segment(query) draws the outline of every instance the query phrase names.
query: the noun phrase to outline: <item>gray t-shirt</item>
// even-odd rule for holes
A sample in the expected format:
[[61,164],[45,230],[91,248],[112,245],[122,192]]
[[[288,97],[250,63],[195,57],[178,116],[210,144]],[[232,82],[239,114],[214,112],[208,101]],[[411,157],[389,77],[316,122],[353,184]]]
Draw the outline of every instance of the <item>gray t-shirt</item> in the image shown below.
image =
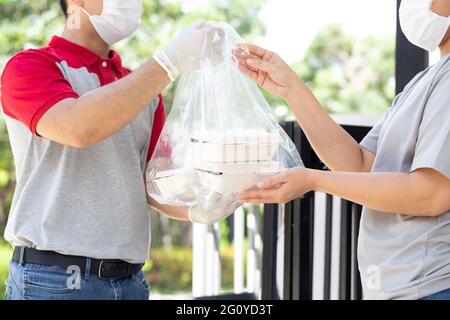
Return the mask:
[[[362,278],[365,299],[418,299],[450,288],[450,211],[438,217],[417,217],[381,212],[364,207],[361,223],[358,251],[359,266]],[[387,111],[382,119],[361,143],[362,147],[376,154],[372,172],[400,172],[409,173],[421,168],[433,168],[450,179],[450,54],[413,79],[401,94],[396,97],[392,107]]]

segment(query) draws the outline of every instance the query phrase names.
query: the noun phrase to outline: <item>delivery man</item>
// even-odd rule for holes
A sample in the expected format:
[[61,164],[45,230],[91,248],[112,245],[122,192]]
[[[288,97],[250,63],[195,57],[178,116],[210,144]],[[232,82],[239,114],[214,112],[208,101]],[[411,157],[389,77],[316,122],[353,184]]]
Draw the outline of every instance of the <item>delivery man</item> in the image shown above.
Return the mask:
[[[210,27],[206,22],[200,22],[186,29],[164,50],[133,72],[123,66],[120,55],[109,47],[131,35],[138,28],[142,9],[142,0],[61,0],[61,6],[66,16],[66,26],[61,36],[54,36],[46,47],[17,53],[6,65],[1,80],[1,100],[16,166],[17,186],[4,237],[14,246],[14,254],[10,266],[6,295],[8,299],[149,299],[149,290],[141,270],[149,250],[149,209],[144,180],[145,167],[152,154],[165,120],[165,110],[160,92],[179,75],[197,68],[202,46],[208,44],[205,35]],[[161,205],[150,199],[151,205],[174,219],[188,220],[188,209]]]

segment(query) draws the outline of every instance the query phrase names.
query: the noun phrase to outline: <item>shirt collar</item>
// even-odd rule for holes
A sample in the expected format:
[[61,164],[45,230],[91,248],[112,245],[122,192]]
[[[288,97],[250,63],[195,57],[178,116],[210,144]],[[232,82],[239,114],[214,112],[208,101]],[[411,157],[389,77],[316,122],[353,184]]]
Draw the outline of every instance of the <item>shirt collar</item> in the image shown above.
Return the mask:
[[81,62],[85,65],[89,66],[100,61],[106,61],[112,63],[119,71],[122,67],[122,63],[120,55],[114,50],[110,50],[109,54],[109,58],[106,59],[101,57],[95,53],[84,47],[59,36],[53,36],[49,44],[49,46],[57,48],[62,50],[77,58]]

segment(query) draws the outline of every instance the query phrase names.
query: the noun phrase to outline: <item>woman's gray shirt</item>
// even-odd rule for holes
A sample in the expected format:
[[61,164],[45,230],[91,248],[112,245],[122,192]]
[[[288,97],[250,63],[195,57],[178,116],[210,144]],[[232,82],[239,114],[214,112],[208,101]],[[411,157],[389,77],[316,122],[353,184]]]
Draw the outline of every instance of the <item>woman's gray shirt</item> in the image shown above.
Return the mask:
[[[438,217],[417,217],[381,212],[364,207],[361,223],[358,250],[358,257],[365,299],[417,299],[450,288],[450,211]],[[372,172],[399,172],[410,173],[422,168],[432,168],[450,179],[450,54],[436,64],[419,74],[410,82],[402,93],[396,97],[391,108],[387,111],[382,119],[361,143],[362,147],[376,154]]]

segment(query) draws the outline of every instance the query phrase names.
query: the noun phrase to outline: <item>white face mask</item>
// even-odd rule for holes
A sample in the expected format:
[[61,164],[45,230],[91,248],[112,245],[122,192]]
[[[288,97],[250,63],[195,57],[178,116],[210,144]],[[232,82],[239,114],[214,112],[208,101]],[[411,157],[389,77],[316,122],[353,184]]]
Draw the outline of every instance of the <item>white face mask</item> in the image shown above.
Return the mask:
[[84,8],[80,8],[88,15],[93,26],[99,35],[107,44],[112,45],[130,36],[138,29],[142,12],[142,0],[103,0],[103,10],[101,15],[90,15]]
[[432,0],[402,0],[400,8],[400,24],[403,32],[410,42],[415,45],[431,52],[437,49],[444,37],[450,25],[450,21],[449,17],[443,17],[435,13],[431,10]]

